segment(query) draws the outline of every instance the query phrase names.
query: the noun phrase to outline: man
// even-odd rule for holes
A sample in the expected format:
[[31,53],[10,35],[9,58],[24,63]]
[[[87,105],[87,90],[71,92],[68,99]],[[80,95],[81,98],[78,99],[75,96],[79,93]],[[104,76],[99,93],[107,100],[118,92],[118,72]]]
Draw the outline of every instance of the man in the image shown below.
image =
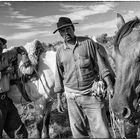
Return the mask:
[[[6,45],[7,41],[6,39],[2,38],[0,38],[0,75],[1,73],[0,80],[0,138],[2,138],[2,133],[4,129],[5,131],[10,138],[28,138],[28,134],[26,129],[24,125],[21,120],[17,110],[13,103],[11,99],[7,97],[7,93],[10,89],[10,79],[9,74],[11,69],[7,66],[11,65],[9,63],[10,61],[8,60],[10,56],[8,55],[7,57],[2,55],[5,55],[2,52]],[[17,49],[12,52],[13,53],[11,54],[16,56],[19,50]]]
[[[102,106],[103,106],[101,101],[92,90],[92,87],[98,76],[100,73],[100,76],[105,82],[107,86],[107,91],[112,94],[113,90],[112,83],[110,79],[111,74],[109,69],[105,62],[105,58],[101,57],[101,56],[105,51],[102,46],[96,43],[91,39],[87,37],[83,37],[75,36],[74,31],[75,31],[74,24],[78,23],[72,23],[71,19],[67,17],[60,17],[57,25],[57,29],[53,33],[59,31],[60,35],[64,40],[64,44],[57,50],[56,59],[56,66],[55,85],[55,89],[54,89],[57,94],[58,102],[58,111],[61,112],[64,110],[61,98],[64,91],[67,99],[69,117],[70,121],[70,125],[72,132],[73,138],[89,138],[89,133],[87,127],[88,125],[91,132],[92,138],[110,138],[110,134],[107,125],[106,120],[106,116],[104,113]],[[100,53],[97,52],[100,50]]]

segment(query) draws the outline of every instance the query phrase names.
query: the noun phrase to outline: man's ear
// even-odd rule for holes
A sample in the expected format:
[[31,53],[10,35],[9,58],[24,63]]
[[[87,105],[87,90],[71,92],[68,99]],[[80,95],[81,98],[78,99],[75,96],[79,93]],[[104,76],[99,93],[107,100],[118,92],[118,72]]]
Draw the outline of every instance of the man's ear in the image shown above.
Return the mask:
[[72,25],[73,31],[75,31],[75,29],[74,25]]

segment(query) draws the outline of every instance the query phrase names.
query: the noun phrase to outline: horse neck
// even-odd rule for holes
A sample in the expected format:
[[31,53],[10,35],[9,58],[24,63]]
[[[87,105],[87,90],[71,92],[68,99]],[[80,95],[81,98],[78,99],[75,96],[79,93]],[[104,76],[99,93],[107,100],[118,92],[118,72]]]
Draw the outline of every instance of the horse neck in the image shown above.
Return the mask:
[[50,69],[53,73],[54,75],[55,73],[56,59],[56,52],[52,51],[49,51],[45,52],[40,55],[40,60],[39,58],[40,64],[41,65],[47,65],[48,69]]

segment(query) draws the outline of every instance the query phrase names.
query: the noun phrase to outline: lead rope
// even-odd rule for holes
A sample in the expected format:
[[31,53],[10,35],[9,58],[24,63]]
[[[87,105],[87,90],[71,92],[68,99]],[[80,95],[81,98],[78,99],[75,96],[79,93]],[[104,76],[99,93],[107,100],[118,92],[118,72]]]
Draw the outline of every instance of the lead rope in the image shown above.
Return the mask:
[[42,79],[41,79],[39,74],[35,68],[33,66],[33,68],[40,80],[42,85],[43,85],[43,87],[46,93],[51,100],[51,101],[55,102],[55,99],[50,96],[47,91],[43,83]]
[[115,116],[112,109],[111,102],[111,96],[109,93],[109,110],[110,114],[111,126],[113,133],[114,138],[117,138],[116,133],[116,127],[115,127],[116,125],[118,129],[121,137],[122,139],[126,139],[125,134],[124,120],[120,121],[120,124],[117,124],[119,123],[115,120]]
[[[111,102],[111,94],[109,94],[109,107],[110,117],[113,117],[109,119],[111,119],[111,126],[113,131],[114,137],[115,139],[116,137],[115,129],[115,125],[116,125],[120,133],[121,137],[121,138],[125,138],[125,133],[123,125],[124,127],[124,123],[121,123],[121,127],[120,128],[116,120],[115,121],[115,117],[112,109]],[[100,53],[98,51],[98,46],[96,45],[95,49],[97,57],[97,61],[98,59],[102,62],[103,61],[101,57],[100,58]],[[101,80],[100,73],[99,75],[99,79]]]

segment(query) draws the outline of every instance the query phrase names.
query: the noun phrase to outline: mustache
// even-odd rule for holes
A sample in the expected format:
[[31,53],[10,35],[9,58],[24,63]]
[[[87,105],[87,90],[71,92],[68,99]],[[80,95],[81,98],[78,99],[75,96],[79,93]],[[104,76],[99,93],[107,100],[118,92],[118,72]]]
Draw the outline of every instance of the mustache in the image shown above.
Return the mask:
[[65,39],[72,39],[71,36],[65,36]]
[[69,34],[65,35],[65,38],[71,38],[73,37]]

